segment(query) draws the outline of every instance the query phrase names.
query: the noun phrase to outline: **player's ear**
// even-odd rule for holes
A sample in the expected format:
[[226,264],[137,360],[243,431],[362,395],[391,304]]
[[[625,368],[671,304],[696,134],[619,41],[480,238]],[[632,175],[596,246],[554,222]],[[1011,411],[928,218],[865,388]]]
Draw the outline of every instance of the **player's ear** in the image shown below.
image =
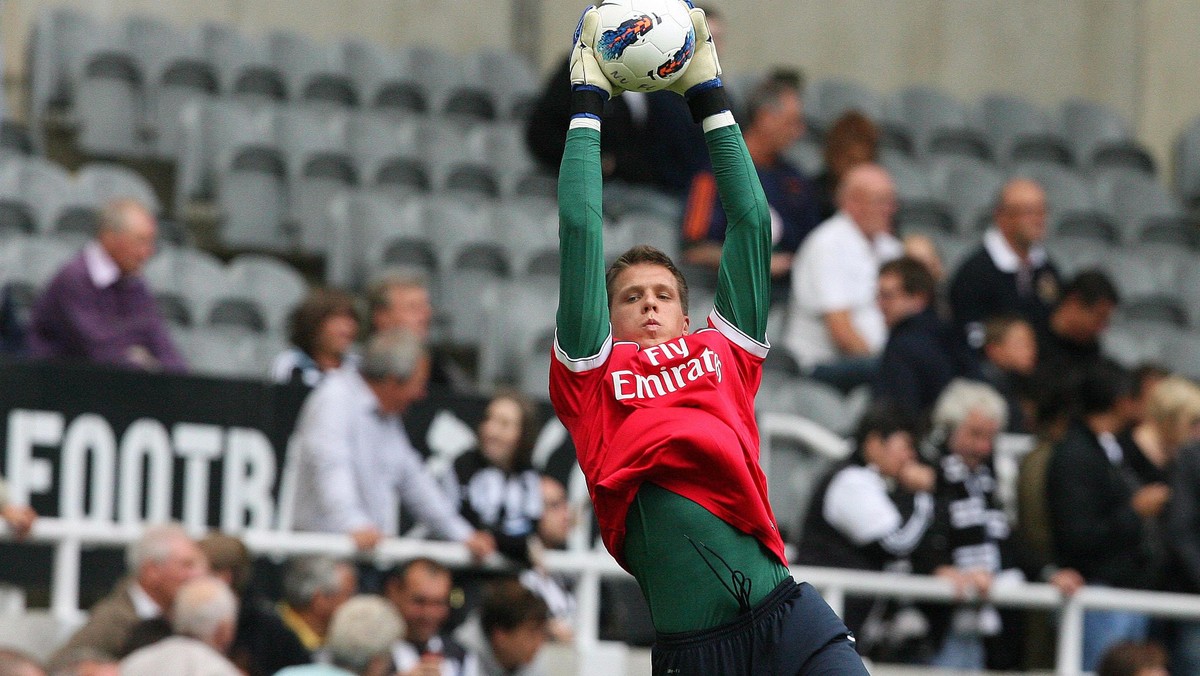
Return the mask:
[[690,319],[688,315],[684,315],[683,331],[686,336],[690,327]]

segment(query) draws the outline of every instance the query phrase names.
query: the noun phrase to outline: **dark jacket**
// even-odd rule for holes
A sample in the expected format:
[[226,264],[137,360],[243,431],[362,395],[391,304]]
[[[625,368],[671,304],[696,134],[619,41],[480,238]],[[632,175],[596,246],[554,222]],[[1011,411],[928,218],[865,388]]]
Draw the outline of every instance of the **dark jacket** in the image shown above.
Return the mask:
[[1057,566],[1077,569],[1088,582],[1128,588],[1146,588],[1154,579],[1145,547],[1146,532],[1139,516],[1132,508],[1131,499],[1138,482],[1123,460],[1118,463],[1111,462],[1096,435],[1083,424],[1076,422],[1055,448],[1047,469],[1046,492]]
[[230,659],[250,676],[269,676],[288,666],[311,663],[311,655],[293,631],[285,625],[270,601],[249,589],[241,598],[235,640],[229,651]]
[[1200,444],[1192,444],[1180,450],[1172,471],[1171,482],[1171,497],[1166,509],[1165,530],[1170,556],[1168,574],[1164,577],[1170,584],[1170,590],[1191,593],[1200,593]]
[[[986,248],[981,247],[962,264],[954,275],[950,287],[950,302],[956,325],[970,334],[970,325],[984,322],[990,318],[1007,314],[1018,314],[1039,330],[1047,328],[1050,314],[1061,286],[1061,277],[1053,263],[1048,260],[1042,265],[1033,269],[1030,293],[1018,293],[1017,275],[1012,272],[1003,272],[996,265]],[[973,348],[982,344],[972,343]]]
[[472,450],[458,457],[454,463],[452,475],[446,483],[446,490],[461,515],[476,528],[488,531],[496,538],[497,548],[502,554],[519,563],[529,565],[528,539],[535,531],[542,512],[540,474],[532,468],[518,468],[508,473],[489,462],[479,450]]
[[950,329],[939,320],[931,306],[922,312],[902,320],[892,328],[882,353],[874,385],[875,398],[888,400],[911,415],[920,415],[931,409],[940,393],[954,377],[969,374],[964,353],[965,349]]

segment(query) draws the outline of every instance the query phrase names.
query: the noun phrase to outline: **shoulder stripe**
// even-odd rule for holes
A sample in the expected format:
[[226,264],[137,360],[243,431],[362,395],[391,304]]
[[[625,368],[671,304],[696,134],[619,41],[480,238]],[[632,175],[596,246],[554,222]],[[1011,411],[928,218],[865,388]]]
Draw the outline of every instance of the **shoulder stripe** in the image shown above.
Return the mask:
[[757,341],[745,333],[721,315],[715,308],[709,316],[709,321],[711,325],[729,340],[747,352],[761,359],[765,359],[770,349],[769,343]]
[[558,341],[556,329],[554,344],[554,357],[567,369],[575,373],[581,373],[596,369],[606,363],[611,355],[613,343],[611,329],[598,352],[594,355],[581,358],[572,358],[562,349]]

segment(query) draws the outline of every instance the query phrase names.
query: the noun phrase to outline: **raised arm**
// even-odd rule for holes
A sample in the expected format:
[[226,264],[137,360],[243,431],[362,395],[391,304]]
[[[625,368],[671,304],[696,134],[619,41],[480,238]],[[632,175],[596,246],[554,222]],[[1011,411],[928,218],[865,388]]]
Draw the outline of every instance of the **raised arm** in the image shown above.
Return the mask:
[[576,43],[571,56],[572,114],[559,176],[558,199],[560,223],[560,295],[556,320],[558,345],[570,358],[584,358],[598,355],[611,333],[605,279],[602,233],[602,174],[600,156],[600,115],[613,87],[603,74],[593,52],[591,43],[596,33],[599,16],[593,7],[582,16],[576,32]]

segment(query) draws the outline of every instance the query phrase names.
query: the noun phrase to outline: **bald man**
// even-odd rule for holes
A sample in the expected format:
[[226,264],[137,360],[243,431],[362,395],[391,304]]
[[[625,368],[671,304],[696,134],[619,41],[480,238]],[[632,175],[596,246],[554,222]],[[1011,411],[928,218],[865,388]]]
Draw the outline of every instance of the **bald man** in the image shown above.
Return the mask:
[[158,225],[153,215],[143,204],[131,199],[120,199],[110,203],[101,211],[96,238],[59,271],[36,302],[32,312],[29,340],[30,355],[35,358],[99,363],[146,371],[185,371],[186,364],[172,342],[155,300],[140,273],[155,250]]
[[896,208],[895,186],[888,172],[878,164],[868,163],[853,167],[843,179],[836,197],[838,211],[811,233],[799,250],[792,270],[792,293],[784,342],[803,370],[812,376],[846,390],[873,380],[878,356],[888,332],[876,300],[877,275],[880,265],[903,254],[902,244],[890,233]]
[[985,233],[982,246],[966,260],[955,274],[950,288],[950,300],[955,322],[962,328],[971,346],[979,350],[983,343],[983,325],[988,319],[1003,315],[1020,315],[1040,332],[1047,330],[1050,312],[1060,296],[1061,276],[1042,246],[1047,230],[1047,207],[1045,191],[1032,179],[1017,177],[1003,185],[996,202],[993,214],[994,226]]

